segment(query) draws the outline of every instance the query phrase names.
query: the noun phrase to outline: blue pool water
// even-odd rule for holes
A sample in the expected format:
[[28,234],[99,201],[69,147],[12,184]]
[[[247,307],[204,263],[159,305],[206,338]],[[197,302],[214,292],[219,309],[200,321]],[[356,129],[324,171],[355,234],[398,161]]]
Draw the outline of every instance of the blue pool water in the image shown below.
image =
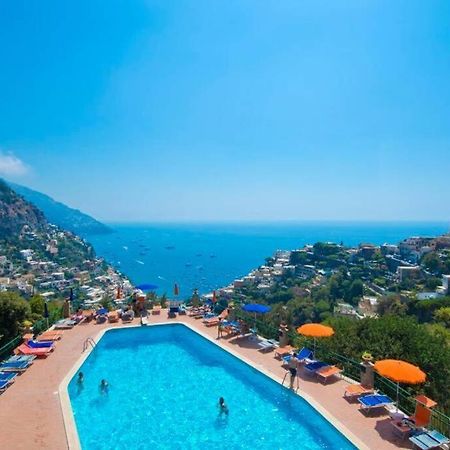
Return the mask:
[[[356,448],[305,401],[299,397],[183,325],[169,325],[113,330],[106,333],[80,369],[84,374],[84,387],[80,388],[74,376],[69,385],[69,394],[82,447],[86,450],[113,449],[293,449],[345,449]],[[217,405],[220,396],[224,397],[229,407],[229,415],[220,416]],[[102,377],[109,381],[109,391],[105,394],[100,393],[99,384]]]

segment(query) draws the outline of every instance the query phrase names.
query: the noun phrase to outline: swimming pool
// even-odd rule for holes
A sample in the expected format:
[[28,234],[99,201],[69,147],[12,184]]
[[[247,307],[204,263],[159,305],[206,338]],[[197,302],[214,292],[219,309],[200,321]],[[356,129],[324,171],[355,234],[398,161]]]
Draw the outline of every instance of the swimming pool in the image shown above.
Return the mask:
[[[158,326],[108,330],[80,368],[84,375],[84,381],[80,387],[75,375],[69,383],[68,392],[82,448],[86,450],[115,449],[289,449],[293,448],[312,449],[351,449],[355,448],[344,436],[303,399],[182,324],[171,324]],[[223,396],[229,408],[229,414],[219,414],[218,399]],[[99,388],[101,378],[109,382],[108,392],[103,394]]]

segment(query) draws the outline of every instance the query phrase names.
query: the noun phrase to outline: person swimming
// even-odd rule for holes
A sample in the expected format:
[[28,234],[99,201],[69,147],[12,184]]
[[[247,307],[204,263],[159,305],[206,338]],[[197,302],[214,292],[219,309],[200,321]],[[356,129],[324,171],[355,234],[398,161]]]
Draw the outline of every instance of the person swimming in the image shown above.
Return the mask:
[[77,378],[77,387],[79,395],[83,390],[84,388],[84,374],[81,372],[79,372]]
[[222,415],[224,413],[228,415],[229,411],[229,410],[225,402],[223,397],[220,397],[218,405],[220,414]]
[[102,394],[106,394],[108,391],[109,386],[108,382],[104,379],[102,379],[99,387]]

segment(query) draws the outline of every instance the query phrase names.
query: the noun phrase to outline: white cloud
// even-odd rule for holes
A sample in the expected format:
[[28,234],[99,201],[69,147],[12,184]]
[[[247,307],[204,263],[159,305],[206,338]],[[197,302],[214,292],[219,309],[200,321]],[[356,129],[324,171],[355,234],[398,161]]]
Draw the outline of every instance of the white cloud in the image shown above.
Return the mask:
[[10,153],[6,153],[0,152],[0,175],[9,176],[19,176],[27,174],[29,171],[29,167],[20,159]]

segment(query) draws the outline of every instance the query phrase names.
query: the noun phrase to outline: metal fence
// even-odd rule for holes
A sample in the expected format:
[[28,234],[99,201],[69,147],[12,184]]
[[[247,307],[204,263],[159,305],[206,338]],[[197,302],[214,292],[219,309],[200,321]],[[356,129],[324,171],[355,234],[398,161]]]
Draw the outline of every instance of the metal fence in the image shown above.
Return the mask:
[[[330,351],[318,341],[314,343],[316,357],[325,361],[328,363],[336,365],[343,369],[343,374],[347,377],[355,381],[360,381],[361,371],[361,366],[360,362],[354,360]],[[450,417],[446,415],[443,411],[436,407],[432,411],[430,427],[439,431],[445,435],[450,437]],[[375,389],[396,400],[397,396],[397,384],[386,378],[379,375],[375,371],[374,385]],[[414,414],[416,403],[414,399],[415,393],[406,390],[400,387],[398,391],[399,407],[402,411],[409,415]],[[258,334],[266,338],[277,338],[279,334],[278,329],[257,318],[256,323]],[[289,338],[293,345],[300,348],[304,346],[313,347],[313,343],[312,339],[305,338],[294,332],[289,332]],[[245,321],[252,326],[255,324],[255,317],[238,310],[235,316]]]
[[22,340],[22,336],[20,335],[19,335],[15,337],[15,338],[8,342],[0,348],[0,361],[8,357],[9,357],[13,350],[15,348],[20,344]]

